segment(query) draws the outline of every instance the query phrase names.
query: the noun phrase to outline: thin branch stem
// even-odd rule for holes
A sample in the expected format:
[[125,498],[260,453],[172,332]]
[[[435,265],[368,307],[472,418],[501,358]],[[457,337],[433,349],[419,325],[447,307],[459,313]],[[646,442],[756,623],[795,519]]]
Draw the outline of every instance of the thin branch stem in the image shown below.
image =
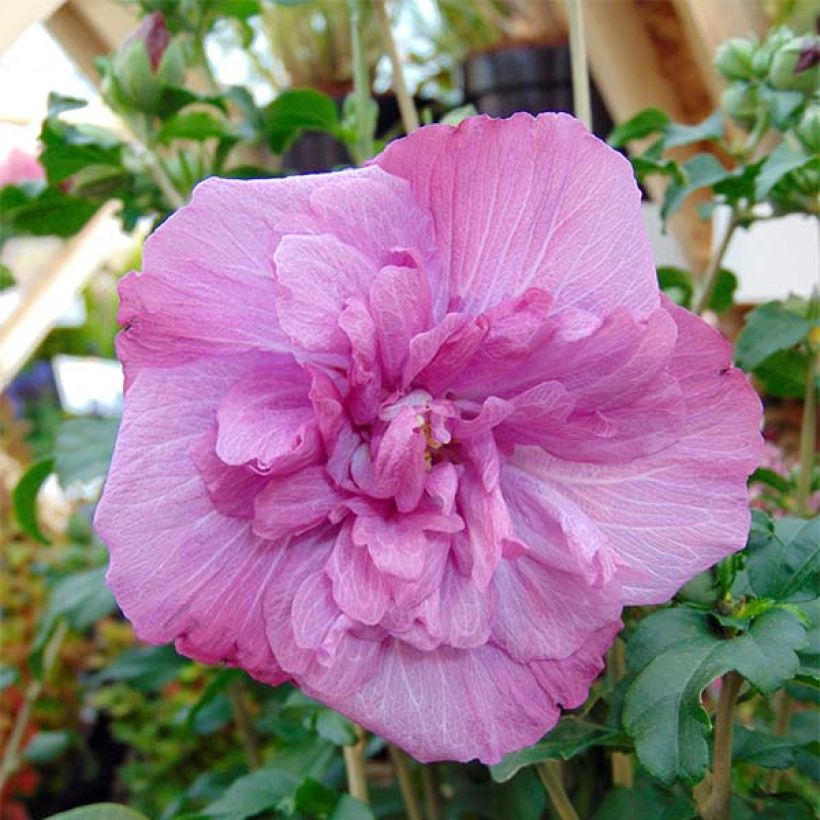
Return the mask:
[[549,760],[536,765],[536,770],[546,790],[553,807],[561,820],[579,820],[579,817],[568,797],[563,785],[562,766],[559,761]]
[[259,743],[245,700],[245,689],[241,680],[236,680],[229,685],[229,698],[232,706],[235,725],[242,739],[249,768],[253,770],[258,769],[262,764]]
[[56,662],[60,648],[68,630],[67,621],[61,620],[45,647],[42,658],[41,674],[39,678],[31,680],[25,691],[22,704],[18,712],[0,764],[0,795],[6,782],[17,770],[21,762],[20,749],[25,732],[27,728],[35,705],[43,690],[44,682]]
[[347,776],[349,794],[367,805],[368,801],[368,791],[365,767],[365,737],[363,729],[357,726],[356,730],[358,739],[354,744],[343,746],[343,753]]
[[796,498],[796,511],[798,516],[807,517],[811,514],[809,502],[811,495],[813,471],[816,447],[816,434],[817,412],[815,379],[820,371],[820,352],[812,352],[812,359],[807,378],[801,427],[800,444],[800,470],[798,478]]
[[364,44],[364,13],[362,0],[348,0],[351,26],[351,38],[353,71],[354,95],[357,133],[357,161],[361,163],[373,156],[373,145],[371,129],[368,120],[368,105],[370,97],[370,77],[368,69],[366,52]]
[[[615,751],[611,755],[611,770],[613,784],[618,787],[627,788],[632,788],[634,781],[632,754]],[[624,676],[626,672],[625,643],[617,637],[609,652],[608,661],[611,667],[613,684],[619,682]]]
[[735,705],[743,680],[737,672],[730,672],[723,677],[716,714],[713,747],[712,786],[710,795],[701,808],[701,814],[704,820],[729,820],[730,814],[732,753],[732,731]]
[[443,820],[444,816],[437,764],[431,763],[422,766],[421,771],[422,782],[425,798],[425,806],[429,820]]
[[722,263],[734,234],[740,223],[737,211],[733,210],[724,235],[718,248],[712,257],[704,277],[702,289],[695,305],[695,312],[700,315],[708,308],[716,287]]
[[590,95],[590,87],[584,30],[582,0],[567,0],[567,9],[568,13],[573,97],[573,105],[575,116],[583,122],[588,129],[592,130],[592,117]]
[[392,744],[388,744],[388,750],[397,778],[407,817],[411,820],[422,820],[422,813],[416,796],[406,755],[399,749]]
[[374,9],[378,23],[380,27],[384,46],[392,67],[392,84],[398,103],[405,133],[409,134],[419,127],[419,119],[415,105],[406,85],[401,58],[396,44],[386,6],[386,0],[374,0]]

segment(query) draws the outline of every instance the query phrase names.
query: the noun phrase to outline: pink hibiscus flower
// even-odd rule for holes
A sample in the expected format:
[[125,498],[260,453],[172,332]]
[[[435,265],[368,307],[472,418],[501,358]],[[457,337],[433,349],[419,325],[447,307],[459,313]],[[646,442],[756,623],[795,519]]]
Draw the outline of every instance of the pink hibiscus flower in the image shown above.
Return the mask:
[[38,181],[45,178],[45,172],[38,159],[34,156],[18,148],[13,148],[0,163],[0,187],[8,185],[16,185],[28,181]]
[[581,705],[619,626],[622,605],[663,602],[691,577],[744,544],[748,520],[746,477],[758,461],[760,406],[744,375],[730,367],[731,348],[712,328],[660,297],[629,163],[566,115],[517,115],[506,121],[472,118],[457,127],[430,126],[390,145],[368,168],[268,181],[209,180],[146,242],[143,273],[123,280],[119,351],[128,376],[124,420],[96,525],[111,549],[110,586],[142,639],[176,643],[179,651],[204,662],[234,664],[272,685],[286,680],[425,760],[478,758],[489,763],[540,738],[566,709]]

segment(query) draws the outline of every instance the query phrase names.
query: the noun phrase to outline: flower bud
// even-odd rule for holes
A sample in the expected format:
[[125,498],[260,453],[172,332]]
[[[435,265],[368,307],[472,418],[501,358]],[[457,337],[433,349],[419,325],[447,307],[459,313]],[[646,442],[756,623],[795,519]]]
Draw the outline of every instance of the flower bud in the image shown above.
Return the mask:
[[820,104],[816,103],[811,103],[806,109],[795,131],[802,144],[810,154],[820,153]]
[[741,82],[737,82],[726,88],[721,97],[721,106],[733,119],[746,128],[752,128],[757,118],[760,106],[759,96],[755,87]]
[[813,37],[795,38],[774,54],[771,64],[768,77],[770,84],[778,90],[795,90],[810,94],[817,88],[820,81],[820,70],[817,66],[820,62],[820,39]]
[[769,34],[764,42],[757,50],[753,58],[753,72],[755,76],[761,79],[765,79],[770,69],[774,55],[782,48],[795,38],[792,31],[784,26],[773,31]]
[[720,45],[715,56],[715,67],[726,78],[732,80],[749,80],[753,74],[753,59],[758,45],[751,40],[743,38],[733,38]]
[[111,62],[102,90],[107,101],[117,110],[134,109],[148,113],[154,112],[159,104],[164,85],[178,85],[183,79],[185,67],[181,49],[166,28],[162,12],[154,12],[144,18],[140,24],[125,41]]

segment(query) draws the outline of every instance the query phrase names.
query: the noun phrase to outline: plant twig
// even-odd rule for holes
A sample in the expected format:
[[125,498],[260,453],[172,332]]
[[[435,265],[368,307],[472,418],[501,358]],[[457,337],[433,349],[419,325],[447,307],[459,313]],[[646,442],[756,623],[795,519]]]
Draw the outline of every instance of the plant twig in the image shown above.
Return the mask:
[[[614,751],[611,755],[611,769],[613,785],[624,788],[632,788],[634,780],[632,757],[629,753]],[[616,683],[623,678],[626,672],[625,646],[623,640],[617,637],[609,653],[608,661],[611,667],[613,683]]]
[[809,503],[811,495],[813,473],[816,445],[816,434],[817,412],[815,379],[820,371],[820,352],[812,352],[812,358],[807,378],[801,427],[800,444],[800,470],[798,478],[796,498],[796,511],[798,516],[807,517],[811,514]]
[[720,244],[710,261],[709,265],[703,279],[703,286],[695,305],[695,312],[700,315],[707,309],[712,299],[719,276],[722,262],[724,258],[735,231],[739,226],[740,222],[737,211],[733,210],[725,232]]
[[388,744],[388,750],[397,778],[407,817],[411,820],[422,820],[422,815],[415,792],[407,759],[403,752],[392,744]]
[[590,86],[584,32],[582,0],[567,0],[573,97],[573,105],[575,116],[584,123],[588,129],[592,130],[592,117],[590,97]]
[[68,630],[68,626],[66,620],[61,620],[45,647],[42,658],[41,674],[39,678],[32,679],[26,688],[23,698],[23,702],[17,714],[13,728],[0,762],[0,795],[8,778],[16,772],[21,762],[20,753],[20,747],[34,707],[43,689],[45,680],[56,662],[60,648]]
[[700,809],[702,817],[706,820],[730,820],[732,749],[732,731],[735,705],[743,680],[737,672],[730,672],[723,677],[715,721],[713,748],[712,787],[709,796]]
[[373,156],[373,146],[371,130],[369,126],[367,109],[370,97],[370,79],[364,42],[364,13],[362,0],[348,0],[351,26],[351,37],[355,110],[357,132],[357,161],[361,163]]
[[357,740],[354,744],[343,746],[343,753],[347,776],[349,794],[367,805],[368,801],[368,791],[365,767],[365,737],[363,729],[356,726]]
[[442,803],[437,764],[431,763],[422,766],[421,771],[422,783],[424,791],[426,809],[429,820],[443,820],[444,814]]
[[392,67],[392,84],[398,103],[405,133],[409,134],[419,127],[419,119],[413,100],[408,91],[403,70],[402,62],[393,33],[386,6],[386,0],[374,0],[374,9],[378,23],[380,27],[384,46]]
[[559,761],[549,760],[536,765],[536,770],[546,790],[553,807],[561,820],[580,820],[564,789],[562,774],[562,766]]
[[249,768],[253,771],[261,766],[261,757],[258,739],[245,700],[244,686],[241,680],[235,680],[230,684],[228,692],[233,711],[235,725],[242,739]]

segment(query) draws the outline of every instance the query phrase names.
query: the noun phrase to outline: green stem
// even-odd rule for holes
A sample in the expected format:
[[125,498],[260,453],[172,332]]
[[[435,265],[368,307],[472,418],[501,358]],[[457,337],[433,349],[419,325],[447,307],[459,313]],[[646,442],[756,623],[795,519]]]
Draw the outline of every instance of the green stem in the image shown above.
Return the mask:
[[559,761],[550,760],[537,764],[535,768],[546,790],[553,807],[560,820],[579,820],[578,815],[569,799],[563,786],[562,767]]
[[415,792],[407,759],[403,752],[390,743],[388,749],[397,778],[407,817],[411,820],[422,820],[422,815]]
[[569,22],[569,32],[574,113],[577,118],[581,120],[588,129],[592,130],[592,117],[590,97],[590,86],[584,32],[582,0],[567,0],[567,7]]
[[[611,770],[613,785],[624,788],[632,788],[634,782],[633,763],[631,754],[615,751],[611,755]],[[626,670],[625,643],[617,637],[609,652],[608,661],[612,674],[613,683],[617,683],[624,677]]]
[[357,135],[356,147],[357,161],[361,163],[372,156],[374,152],[372,136],[368,115],[368,106],[370,99],[370,79],[364,42],[364,24],[365,20],[362,0],[348,0],[351,28],[354,94]]
[[740,219],[737,211],[733,209],[726,231],[717,250],[711,259],[705,275],[700,295],[695,303],[695,312],[701,314],[707,309],[712,298],[718,280],[722,262],[724,258],[735,231],[740,226]]
[[242,739],[246,754],[249,769],[254,770],[261,766],[261,757],[258,739],[245,700],[244,686],[241,680],[236,680],[229,685],[229,698],[231,702],[236,728]]
[[811,496],[813,471],[816,448],[816,434],[817,412],[815,380],[820,371],[820,352],[812,351],[812,359],[807,378],[801,427],[800,444],[800,469],[797,486],[796,501],[796,511],[798,516],[807,517],[811,514],[809,501]]
[[146,171],[157,186],[171,209],[176,210],[185,205],[185,199],[176,186],[158,154],[153,150],[152,129],[149,116],[144,114],[141,120],[138,114],[128,119],[128,124],[138,144],[142,149],[144,154]]
[[39,679],[34,679],[28,684],[23,698],[23,702],[17,714],[13,728],[6,745],[0,765],[0,795],[6,782],[18,769],[21,761],[20,752],[20,747],[34,707],[43,690],[45,680],[56,662],[60,648],[68,630],[68,624],[62,619],[44,648],[42,659],[41,675]]
[[701,814],[704,820],[730,820],[732,749],[732,733],[735,704],[743,681],[742,677],[735,672],[730,672],[723,677],[716,715],[713,746],[712,787],[708,798],[701,808]]
[[357,726],[356,728],[357,740],[354,744],[343,746],[343,754],[347,776],[349,794],[367,805],[368,801],[368,791],[365,767],[365,736],[363,730]]
[[443,820],[444,814],[442,803],[437,764],[431,763],[422,766],[421,775],[425,798],[425,802],[427,813],[429,820]]
[[392,83],[399,107],[405,133],[409,134],[419,127],[419,120],[415,105],[409,93],[404,76],[402,63],[393,33],[386,6],[386,0],[374,0],[374,10],[381,30],[384,46],[391,63],[392,73]]

